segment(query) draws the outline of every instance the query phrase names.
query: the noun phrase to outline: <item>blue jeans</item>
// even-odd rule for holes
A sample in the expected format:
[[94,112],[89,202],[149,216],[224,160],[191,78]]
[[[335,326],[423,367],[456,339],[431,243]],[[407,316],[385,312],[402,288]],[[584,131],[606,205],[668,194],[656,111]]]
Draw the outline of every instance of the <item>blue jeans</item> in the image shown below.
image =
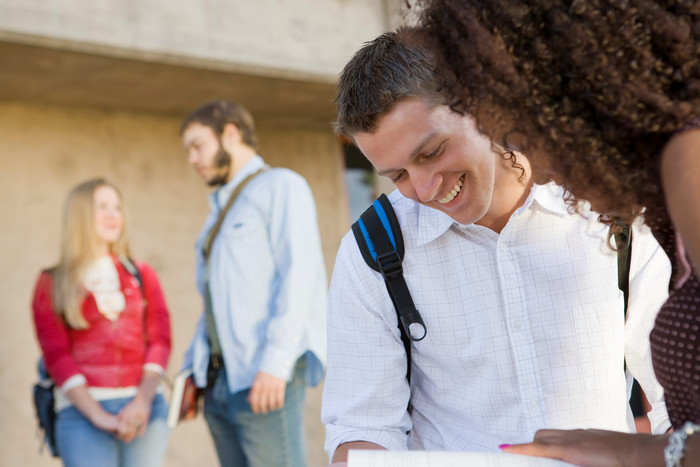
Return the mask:
[[249,390],[229,394],[225,368],[220,369],[212,386],[205,391],[204,400],[204,414],[215,444],[221,467],[306,467],[306,457],[303,415],[306,384],[305,379],[306,363],[303,357],[297,361],[292,381],[287,384],[285,392],[285,402],[282,409],[262,414],[254,414],[247,400]]
[[[119,440],[112,434],[97,428],[73,406],[58,411],[56,422],[56,438],[60,455],[65,467],[156,467],[162,465],[169,435],[169,430],[166,425],[167,405],[162,395],[158,394],[154,399],[148,426],[144,436],[135,438],[129,444]],[[116,414],[133,398],[122,398],[99,402],[108,413]]]

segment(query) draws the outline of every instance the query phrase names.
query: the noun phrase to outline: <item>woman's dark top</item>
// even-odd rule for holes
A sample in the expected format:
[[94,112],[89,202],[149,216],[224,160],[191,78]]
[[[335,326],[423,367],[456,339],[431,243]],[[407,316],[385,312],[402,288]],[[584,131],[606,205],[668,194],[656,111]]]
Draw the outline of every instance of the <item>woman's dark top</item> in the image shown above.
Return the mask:
[[[654,214],[655,222],[650,223],[655,236],[673,263],[673,272],[669,297],[658,314],[654,328],[650,336],[653,365],[657,379],[664,389],[667,409],[673,427],[678,430],[687,420],[700,424],[700,284],[696,275],[691,266],[681,242],[677,240],[671,223],[666,212],[660,210]],[[700,128],[700,120],[694,120],[692,128]]]

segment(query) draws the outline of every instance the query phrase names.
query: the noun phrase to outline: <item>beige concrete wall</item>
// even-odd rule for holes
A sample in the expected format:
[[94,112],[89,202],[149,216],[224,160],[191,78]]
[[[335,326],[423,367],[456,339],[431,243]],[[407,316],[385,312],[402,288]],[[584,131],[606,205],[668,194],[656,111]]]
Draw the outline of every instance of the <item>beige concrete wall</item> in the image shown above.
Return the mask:
[[[134,256],[150,262],[158,272],[172,313],[174,346],[169,371],[170,376],[180,367],[183,353],[201,309],[193,278],[193,243],[207,212],[206,189],[196,174],[188,167],[178,136],[179,116],[168,117],[82,108],[40,106],[0,101],[0,218],[2,222],[0,245],[0,410],[0,467],[60,465],[46,454],[38,455],[33,409],[29,392],[35,379],[34,365],[39,354],[30,318],[30,303],[34,282],[40,269],[53,263],[57,257],[59,220],[63,199],[71,186],[89,177],[106,175],[121,187],[125,200]],[[293,168],[308,179],[317,202],[325,256],[329,274],[340,238],[348,227],[340,147],[330,132],[299,132],[265,127],[260,121],[261,152],[270,164]],[[171,467],[217,465],[213,447],[203,422],[200,418],[176,428],[171,436],[166,465]],[[320,388],[310,391],[307,413],[310,465],[320,465],[328,461],[322,450],[323,428],[318,419]]]
[[212,65],[241,70],[260,68],[278,76],[285,73],[310,75],[333,81],[347,60],[361,43],[381,33],[386,27],[397,0],[238,0],[234,1],[138,0],[121,1],[65,0],[54,1],[34,0],[0,0],[0,37],[26,36],[24,40],[49,38],[53,44],[64,41],[84,50],[110,49],[135,56],[157,56],[159,60],[207,61]]

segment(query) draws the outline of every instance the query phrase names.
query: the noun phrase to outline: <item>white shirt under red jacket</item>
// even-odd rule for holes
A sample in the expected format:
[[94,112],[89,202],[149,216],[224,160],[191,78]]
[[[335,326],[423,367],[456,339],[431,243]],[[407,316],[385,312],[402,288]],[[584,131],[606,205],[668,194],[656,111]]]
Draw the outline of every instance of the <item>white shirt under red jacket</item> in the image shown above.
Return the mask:
[[561,188],[553,184],[534,187],[525,204],[514,213],[500,234],[479,225],[460,225],[444,213],[413,202],[396,191],[388,196],[397,214],[405,242],[404,277],[428,330],[425,339],[412,344],[412,366],[410,388],[406,378],[406,357],[397,326],[396,313],[381,276],[365,264],[352,233],[345,236],[339,250],[329,292],[328,331],[328,367],[323,396],[322,417],[326,430],[326,450],[331,456],[339,444],[360,439],[391,449],[496,451],[499,444],[530,441],[539,428],[596,428],[632,432],[635,426],[628,402],[632,375],[638,379],[653,408],[649,416],[654,433],[663,433],[669,426],[661,388],[653,374],[648,339],[657,311],[667,296],[670,262],[648,230],[635,224],[630,277],[629,316],[625,324],[622,292],[618,288],[617,254],[606,245],[608,227],[598,222],[596,213],[569,214]]
[[47,371],[59,388],[57,395],[57,410],[69,404],[63,394],[73,387],[86,384],[96,400],[134,396],[145,368],[164,374],[171,348],[171,336],[169,312],[155,271],[146,263],[136,262],[143,282],[143,292],[136,278],[129,273],[114,255],[95,262],[89,269],[85,279],[88,292],[82,304],[82,314],[90,326],[85,329],[72,329],[55,313],[52,298],[53,280],[49,271],[41,272],[36,285],[32,304],[35,328]]

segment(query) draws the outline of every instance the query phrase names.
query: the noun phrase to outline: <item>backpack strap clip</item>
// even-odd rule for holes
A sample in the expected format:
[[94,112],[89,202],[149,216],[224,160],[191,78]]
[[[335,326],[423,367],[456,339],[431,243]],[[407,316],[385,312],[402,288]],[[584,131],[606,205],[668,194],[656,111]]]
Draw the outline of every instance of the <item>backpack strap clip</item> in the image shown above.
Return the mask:
[[379,271],[385,279],[389,280],[400,278],[403,274],[401,259],[396,251],[391,251],[377,256],[377,262]]

